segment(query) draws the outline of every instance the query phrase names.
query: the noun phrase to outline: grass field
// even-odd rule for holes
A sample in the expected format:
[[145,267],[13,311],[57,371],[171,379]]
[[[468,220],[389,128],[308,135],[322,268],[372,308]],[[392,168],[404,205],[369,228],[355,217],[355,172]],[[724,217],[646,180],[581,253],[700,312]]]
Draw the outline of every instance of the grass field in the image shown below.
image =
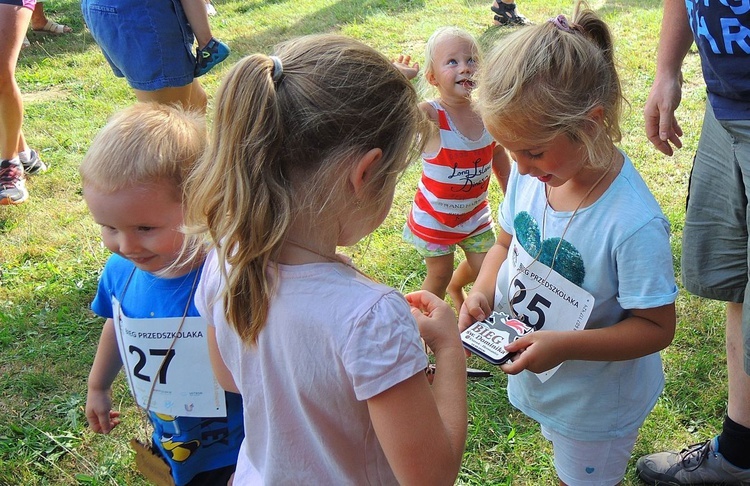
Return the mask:
[[[27,109],[24,128],[28,140],[51,166],[50,170],[27,181],[32,198],[22,206],[0,208],[0,485],[146,484],[135,469],[127,442],[133,435],[145,436],[143,421],[120,377],[115,384],[115,406],[123,412],[123,424],[109,436],[94,435],[87,427],[83,411],[88,373],[103,323],[88,310],[100,269],[108,255],[82,201],[77,167],[92,138],[113,112],[136,101],[124,80],[116,79],[82,22],[78,3],[72,0],[49,0],[45,7],[52,19],[72,26],[75,33],[58,37],[29,33],[32,46],[21,53],[17,75]],[[438,26],[455,25],[473,32],[485,47],[499,41],[508,30],[492,28],[488,0],[217,0],[219,15],[211,19],[214,34],[232,47],[230,59],[201,80],[211,98],[228,67],[246,53],[268,52],[277,41],[298,35],[321,32],[339,32],[362,40],[392,57],[408,52],[420,61],[426,39]],[[623,149],[629,154],[661,204],[672,225],[676,274],[680,274],[679,262],[686,187],[706,96],[696,54],[689,54],[684,69],[686,85],[678,115],[685,133],[683,149],[670,159],[653,150],[644,134],[641,113],[653,76],[661,12],[659,0],[599,1],[591,4],[613,27],[621,76],[630,105],[623,120]],[[721,424],[726,400],[722,306],[686,295],[682,290],[678,299],[678,332],[673,344],[663,354],[667,378],[666,390],[642,430],[624,484],[637,484],[633,463],[640,454],[663,448],[680,448],[713,435]],[[534,423],[510,406],[505,395],[506,376],[494,369],[492,377],[469,383],[469,436],[459,485],[555,484],[550,448]],[[369,240],[349,251],[366,273],[405,292],[419,288],[425,267],[413,249],[401,241],[400,234],[420,169],[414,164],[400,183],[392,211],[385,223]],[[556,0],[519,0],[519,10],[536,23],[572,10],[572,2]],[[497,186],[492,187],[493,206],[500,202]],[[471,366],[491,369],[474,357]]]

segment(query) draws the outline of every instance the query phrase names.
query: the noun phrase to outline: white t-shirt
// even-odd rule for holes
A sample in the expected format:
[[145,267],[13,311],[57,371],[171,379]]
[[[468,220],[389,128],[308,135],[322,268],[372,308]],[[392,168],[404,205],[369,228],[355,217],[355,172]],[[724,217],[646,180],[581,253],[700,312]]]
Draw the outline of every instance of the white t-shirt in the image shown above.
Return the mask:
[[[651,193],[626,155],[619,175],[601,197],[590,206],[580,209],[571,221],[572,212],[554,210],[545,206],[544,184],[534,177],[519,175],[516,165],[512,165],[506,198],[501,204],[498,220],[506,232],[516,236],[521,244],[534,256],[542,249],[541,261],[553,254],[560,236],[567,242],[557,253],[555,265],[561,275],[593,295],[595,302],[586,329],[601,328],[616,324],[627,316],[627,309],[649,309],[673,303],[677,295],[669,237],[669,224]],[[596,361],[566,361],[549,380],[544,383],[528,370],[508,378],[508,392],[511,403],[546,427],[576,440],[607,440],[636,432],[653,407],[664,385],[663,371],[659,354],[655,353],[635,360],[606,362]],[[507,296],[510,286],[506,272],[500,270],[496,292]]]
[[259,336],[257,347],[246,346],[225,320],[222,302],[216,298],[222,284],[216,256],[213,252],[208,257],[195,299],[198,310],[215,326],[220,353],[243,396],[246,439],[242,444],[234,484],[398,484],[372,428],[366,400],[421,372],[427,364],[415,321],[403,296],[395,290],[367,279],[344,264],[320,263],[294,266],[278,265],[278,279],[267,322]]

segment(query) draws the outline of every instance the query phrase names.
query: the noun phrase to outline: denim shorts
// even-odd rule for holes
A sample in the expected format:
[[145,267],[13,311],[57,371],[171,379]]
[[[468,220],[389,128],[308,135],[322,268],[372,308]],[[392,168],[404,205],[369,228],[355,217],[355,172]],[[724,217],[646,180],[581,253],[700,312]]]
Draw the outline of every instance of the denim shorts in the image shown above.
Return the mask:
[[457,246],[461,246],[465,253],[486,253],[496,243],[496,237],[492,227],[481,233],[467,238],[459,242],[458,245],[437,244],[428,242],[414,235],[407,225],[404,225],[402,236],[405,241],[414,245],[417,251],[423,258],[438,257],[450,254],[454,254]]
[[682,252],[682,281],[687,291],[706,298],[743,304],[743,321],[745,370],[750,374],[750,303],[748,271],[750,213],[747,208],[750,197],[750,120],[716,120],[711,107],[707,104],[701,135],[690,178]]
[[3,4],[15,6],[24,7],[33,11],[37,2],[36,0],[0,0],[0,4]]
[[171,87],[181,87],[192,84],[196,60],[193,51],[194,36],[179,0],[82,0],[81,7],[84,19],[94,39],[100,47],[116,76],[125,78],[132,88],[143,91],[154,91]]

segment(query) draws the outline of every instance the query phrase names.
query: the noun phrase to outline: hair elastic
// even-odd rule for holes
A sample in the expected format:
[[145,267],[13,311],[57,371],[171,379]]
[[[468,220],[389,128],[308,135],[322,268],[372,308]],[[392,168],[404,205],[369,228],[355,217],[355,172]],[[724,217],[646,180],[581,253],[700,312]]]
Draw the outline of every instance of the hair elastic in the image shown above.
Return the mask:
[[575,25],[571,26],[568,22],[567,18],[562,13],[556,17],[548,19],[548,22],[553,24],[556,28],[564,32],[573,33]]
[[273,68],[271,74],[272,80],[276,86],[278,85],[283,75],[283,66],[282,62],[279,57],[271,55],[273,56],[269,56],[273,63]]

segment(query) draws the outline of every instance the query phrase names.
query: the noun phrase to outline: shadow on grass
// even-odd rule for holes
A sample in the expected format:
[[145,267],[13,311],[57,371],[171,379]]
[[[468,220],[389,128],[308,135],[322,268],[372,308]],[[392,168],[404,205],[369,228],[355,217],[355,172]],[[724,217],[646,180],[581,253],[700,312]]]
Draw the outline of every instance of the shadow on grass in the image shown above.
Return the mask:
[[[382,13],[395,14],[410,11],[417,11],[424,8],[424,0],[342,0],[334,4],[298,18],[295,22],[283,25],[275,25],[257,34],[236,38],[232,43],[242,47],[242,51],[246,54],[254,52],[269,52],[273,46],[285,40],[302,35],[339,31],[348,24],[361,21],[369,16]],[[295,2],[286,0],[272,0],[246,3],[234,10],[239,13],[248,12],[260,9],[268,5],[279,5],[288,4],[293,11]]]

